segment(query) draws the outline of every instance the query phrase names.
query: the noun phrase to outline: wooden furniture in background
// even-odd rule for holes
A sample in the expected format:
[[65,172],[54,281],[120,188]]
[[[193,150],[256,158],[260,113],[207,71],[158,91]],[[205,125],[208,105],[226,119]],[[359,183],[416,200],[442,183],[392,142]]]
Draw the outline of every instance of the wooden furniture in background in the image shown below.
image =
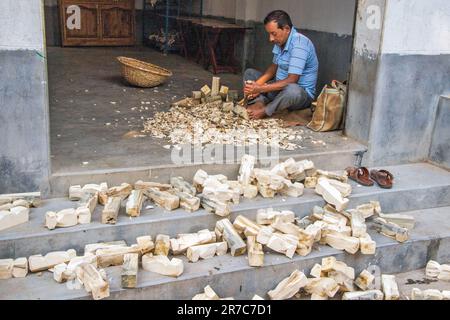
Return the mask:
[[[59,0],[60,19],[62,42],[62,46],[122,46],[135,44],[135,0]],[[69,29],[67,22],[74,13],[67,9],[71,6],[78,6],[80,9],[80,28]]]

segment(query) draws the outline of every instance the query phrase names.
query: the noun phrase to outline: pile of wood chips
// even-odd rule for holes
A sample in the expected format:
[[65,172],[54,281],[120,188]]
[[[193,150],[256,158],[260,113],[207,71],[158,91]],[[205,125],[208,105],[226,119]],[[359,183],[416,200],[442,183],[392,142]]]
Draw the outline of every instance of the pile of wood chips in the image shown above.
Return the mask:
[[301,148],[298,143],[304,138],[300,135],[304,131],[287,128],[283,120],[275,119],[250,120],[245,109],[237,101],[237,92],[223,86],[219,89],[220,78],[214,77],[212,91],[208,86],[204,86],[201,91],[194,91],[191,98],[184,99],[173,104],[169,112],[159,112],[151,119],[144,123],[144,132],[148,133],[157,138],[169,138],[172,145],[183,145],[187,144],[196,145],[218,144],[225,145],[245,146],[258,144],[275,147],[290,151]]

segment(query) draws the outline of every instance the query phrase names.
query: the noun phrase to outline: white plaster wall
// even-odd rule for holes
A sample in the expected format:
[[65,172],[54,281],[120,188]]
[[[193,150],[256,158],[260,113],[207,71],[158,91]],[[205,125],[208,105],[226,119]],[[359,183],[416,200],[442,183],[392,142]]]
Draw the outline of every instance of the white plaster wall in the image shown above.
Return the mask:
[[363,54],[375,60],[381,49],[381,42],[383,22],[383,18],[386,0],[359,0],[358,10],[356,17],[356,24],[354,50],[359,54]]
[[35,50],[42,50],[44,45],[43,32],[43,9],[41,1],[33,0],[0,0],[0,50],[18,50],[22,49]]
[[446,54],[450,53],[450,0],[388,0],[387,2],[382,49],[383,54],[424,54],[429,55]]
[[294,24],[298,28],[334,33],[341,35],[352,35],[355,7],[355,0],[279,0],[275,1],[271,0],[261,0],[260,13],[260,17],[259,21],[262,21],[267,14],[272,10],[281,9],[289,13]]

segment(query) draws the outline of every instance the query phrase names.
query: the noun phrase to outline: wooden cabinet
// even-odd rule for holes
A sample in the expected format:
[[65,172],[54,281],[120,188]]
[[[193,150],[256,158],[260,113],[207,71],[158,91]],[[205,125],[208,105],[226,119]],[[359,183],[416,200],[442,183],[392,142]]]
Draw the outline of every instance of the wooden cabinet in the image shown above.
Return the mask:
[[62,41],[62,46],[110,46],[135,45],[135,0],[59,0],[60,18]]

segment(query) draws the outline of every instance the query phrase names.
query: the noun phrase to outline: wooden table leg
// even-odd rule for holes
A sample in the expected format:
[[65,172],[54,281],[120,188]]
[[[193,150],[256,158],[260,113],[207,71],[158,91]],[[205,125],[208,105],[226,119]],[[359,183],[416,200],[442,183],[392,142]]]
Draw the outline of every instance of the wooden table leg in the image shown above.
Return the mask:
[[214,74],[217,74],[219,69],[215,50],[219,41],[220,36],[221,32],[221,29],[217,28],[207,28],[206,32],[207,42],[209,53],[209,60],[206,66],[208,69],[209,65],[212,65]]

